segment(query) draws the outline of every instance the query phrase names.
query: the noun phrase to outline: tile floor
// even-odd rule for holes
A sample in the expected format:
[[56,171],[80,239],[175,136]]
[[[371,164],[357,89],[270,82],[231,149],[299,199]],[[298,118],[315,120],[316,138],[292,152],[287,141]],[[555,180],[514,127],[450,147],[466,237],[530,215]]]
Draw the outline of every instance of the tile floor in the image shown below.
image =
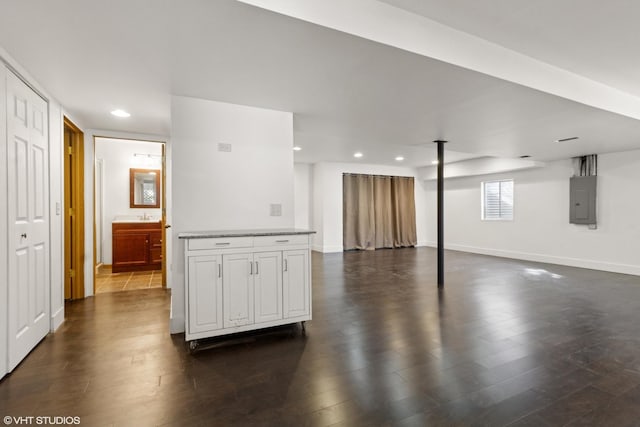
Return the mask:
[[96,274],[96,294],[133,290],[155,288],[162,288],[162,270],[116,273],[112,273],[111,266],[103,266],[98,267]]

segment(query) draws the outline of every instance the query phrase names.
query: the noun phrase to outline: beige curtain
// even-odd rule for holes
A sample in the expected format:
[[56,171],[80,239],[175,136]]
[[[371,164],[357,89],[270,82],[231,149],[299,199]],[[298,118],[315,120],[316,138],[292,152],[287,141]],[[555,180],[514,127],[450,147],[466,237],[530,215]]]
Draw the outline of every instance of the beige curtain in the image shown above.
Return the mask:
[[378,248],[388,248],[413,246],[417,244],[415,216],[414,181],[413,177],[399,177],[353,174],[343,174],[343,245],[345,250],[358,249],[372,250]]
[[414,177],[392,177],[391,205],[393,212],[393,247],[398,247],[415,246],[417,242],[414,187]]
[[343,244],[345,249],[375,249],[375,218],[374,207],[371,202],[374,197],[374,181],[373,176],[365,175],[343,175]]

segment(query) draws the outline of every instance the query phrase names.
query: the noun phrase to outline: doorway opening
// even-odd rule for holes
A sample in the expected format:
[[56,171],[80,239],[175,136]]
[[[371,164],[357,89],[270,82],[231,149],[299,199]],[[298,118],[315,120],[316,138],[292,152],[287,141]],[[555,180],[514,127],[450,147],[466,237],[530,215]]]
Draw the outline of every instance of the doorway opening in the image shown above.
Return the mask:
[[94,141],[95,169],[94,180],[94,211],[95,215],[94,232],[94,294],[166,287],[165,188],[165,146],[164,142],[113,138],[95,136]]
[[64,117],[64,196],[64,300],[81,299],[85,297],[84,278],[84,139],[84,133],[66,117]]

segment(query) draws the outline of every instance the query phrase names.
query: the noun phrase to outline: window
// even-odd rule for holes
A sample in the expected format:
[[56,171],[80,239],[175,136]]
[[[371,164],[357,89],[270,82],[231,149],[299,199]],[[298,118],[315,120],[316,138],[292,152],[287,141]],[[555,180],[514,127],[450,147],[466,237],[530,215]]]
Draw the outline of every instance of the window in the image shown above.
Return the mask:
[[514,198],[513,185],[513,180],[503,180],[499,181],[490,181],[482,183],[482,220],[513,220],[513,202]]

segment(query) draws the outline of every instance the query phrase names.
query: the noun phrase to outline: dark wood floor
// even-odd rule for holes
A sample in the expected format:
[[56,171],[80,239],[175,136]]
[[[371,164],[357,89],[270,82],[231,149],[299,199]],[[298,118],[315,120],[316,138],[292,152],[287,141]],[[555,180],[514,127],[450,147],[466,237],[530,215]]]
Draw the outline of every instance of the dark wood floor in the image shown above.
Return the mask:
[[452,252],[447,253],[447,288],[439,294],[435,286],[435,252],[429,248],[313,255],[314,319],[307,324],[307,336],[302,336],[298,328],[286,328],[189,355],[181,335],[168,335],[169,295],[162,288],[106,294],[67,305],[67,321],[56,334],[48,336],[13,373],[0,383],[0,416],[81,416],[81,426],[211,425],[338,426],[416,425],[611,426],[640,426],[640,277],[630,276]]

